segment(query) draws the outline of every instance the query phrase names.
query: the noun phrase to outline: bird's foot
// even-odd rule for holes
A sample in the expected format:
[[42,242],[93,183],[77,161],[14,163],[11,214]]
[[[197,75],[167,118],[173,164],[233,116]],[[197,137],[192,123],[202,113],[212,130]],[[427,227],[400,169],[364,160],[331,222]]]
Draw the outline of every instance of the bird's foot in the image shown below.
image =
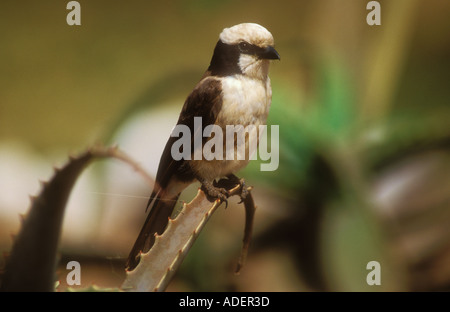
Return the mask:
[[214,182],[210,181],[201,181],[202,187],[203,190],[210,199],[218,199],[226,203],[226,207],[228,205],[228,201],[227,200],[229,196],[229,193],[227,189],[220,187],[217,186]]
[[241,193],[239,194],[241,201],[237,204],[239,204],[243,203],[247,196],[248,196],[249,192],[248,188],[246,186],[245,181],[243,178],[239,178],[235,175],[233,174],[231,174],[226,177],[230,180],[230,182],[241,185],[240,186],[240,191]]

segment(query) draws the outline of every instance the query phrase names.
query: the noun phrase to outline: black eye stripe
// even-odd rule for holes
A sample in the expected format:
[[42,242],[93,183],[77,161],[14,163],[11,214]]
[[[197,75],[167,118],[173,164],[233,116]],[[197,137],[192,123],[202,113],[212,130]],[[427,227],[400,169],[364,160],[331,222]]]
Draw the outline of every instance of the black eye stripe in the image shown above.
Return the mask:
[[266,56],[267,52],[267,48],[262,48],[244,41],[234,44],[225,44],[219,39],[216,45],[208,70],[213,76],[218,76],[222,77],[237,74],[242,74],[242,70],[239,65],[240,57],[242,55],[253,55],[259,58],[263,58],[274,59],[273,55],[268,57]]
[[239,49],[240,52],[244,54],[254,55],[258,55],[260,53],[264,51],[264,49],[255,45],[253,45],[247,42],[243,41],[237,45]]
[[239,50],[243,53],[247,53],[249,50],[250,46],[251,45],[246,42],[240,42],[238,45]]

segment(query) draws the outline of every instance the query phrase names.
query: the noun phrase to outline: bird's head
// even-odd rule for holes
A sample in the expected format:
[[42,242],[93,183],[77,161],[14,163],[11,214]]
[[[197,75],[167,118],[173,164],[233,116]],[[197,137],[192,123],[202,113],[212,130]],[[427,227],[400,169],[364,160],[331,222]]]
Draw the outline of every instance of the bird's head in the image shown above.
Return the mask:
[[216,45],[209,69],[212,75],[225,76],[236,74],[240,74],[248,76],[252,78],[264,79],[268,76],[269,61],[281,58],[273,46],[274,42],[273,36],[266,28],[254,23],[243,23],[224,29],[219,36],[219,40]]

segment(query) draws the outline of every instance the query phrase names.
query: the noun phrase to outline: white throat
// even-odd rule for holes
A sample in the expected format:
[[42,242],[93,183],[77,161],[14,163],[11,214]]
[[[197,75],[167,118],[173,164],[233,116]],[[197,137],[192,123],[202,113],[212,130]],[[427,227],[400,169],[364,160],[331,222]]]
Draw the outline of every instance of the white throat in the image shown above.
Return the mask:
[[267,79],[269,72],[269,66],[270,62],[267,60],[260,59],[253,55],[241,54],[239,60],[239,66],[243,74],[243,75],[247,76],[251,78],[258,79],[264,81]]

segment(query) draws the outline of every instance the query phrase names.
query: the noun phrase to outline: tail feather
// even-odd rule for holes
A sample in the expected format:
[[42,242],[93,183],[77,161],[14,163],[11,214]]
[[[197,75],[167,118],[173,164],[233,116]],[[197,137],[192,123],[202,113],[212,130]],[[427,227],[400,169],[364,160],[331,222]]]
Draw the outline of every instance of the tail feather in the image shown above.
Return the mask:
[[154,199],[153,204],[152,203],[153,198],[151,198],[148,204],[147,209],[150,207],[151,209],[132,249],[130,253],[126,264],[127,270],[131,270],[135,268],[139,262],[139,256],[141,252],[147,252],[153,245],[155,241],[155,232],[159,235],[163,233],[168,223],[168,220],[172,213],[173,209],[176,204],[180,194],[178,194],[174,197],[168,198],[162,198],[159,192]]

